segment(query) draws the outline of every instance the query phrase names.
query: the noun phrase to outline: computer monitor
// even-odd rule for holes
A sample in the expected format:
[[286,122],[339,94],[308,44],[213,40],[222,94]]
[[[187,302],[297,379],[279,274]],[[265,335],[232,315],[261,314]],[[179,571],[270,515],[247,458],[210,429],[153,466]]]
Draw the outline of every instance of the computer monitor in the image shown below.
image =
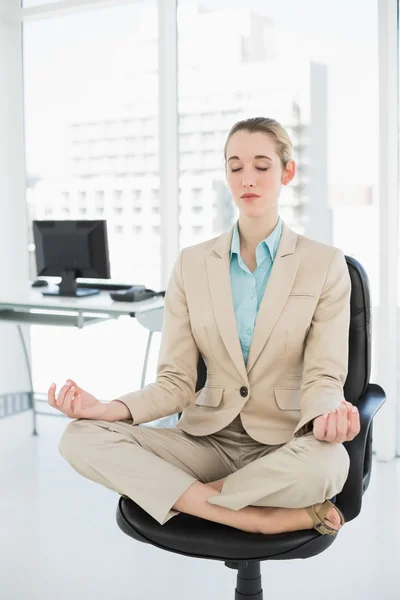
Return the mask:
[[58,289],[42,291],[43,295],[76,296],[84,296],[100,293],[98,289],[77,288],[76,278],[81,277],[105,279],[110,279],[110,269],[106,220],[33,220],[33,227],[34,241],[36,249],[36,263],[38,276],[61,276],[61,281],[58,285]]

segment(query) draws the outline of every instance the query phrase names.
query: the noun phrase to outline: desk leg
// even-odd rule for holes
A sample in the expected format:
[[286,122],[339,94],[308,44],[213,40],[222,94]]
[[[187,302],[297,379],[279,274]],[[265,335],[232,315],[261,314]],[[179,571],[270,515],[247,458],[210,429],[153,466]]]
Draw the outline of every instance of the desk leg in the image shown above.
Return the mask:
[[151,330],[149,333],[146,350],[142,373],[141,385],[141,389],[143,389],[145,385],[147,368],[150,350],[152,339],[153,333]]
[[25,339],[20,325],[17,325],[18,330],[19,334],[21,340],[25,358],[30,385],[32,398],[33,420],[33,428],[32,435],[37,436],[38,434],[36,424],[37,426],[37,418],[36,411],[35,396],[33,384],[32,373],[31,368],[28,351],[26,345]]

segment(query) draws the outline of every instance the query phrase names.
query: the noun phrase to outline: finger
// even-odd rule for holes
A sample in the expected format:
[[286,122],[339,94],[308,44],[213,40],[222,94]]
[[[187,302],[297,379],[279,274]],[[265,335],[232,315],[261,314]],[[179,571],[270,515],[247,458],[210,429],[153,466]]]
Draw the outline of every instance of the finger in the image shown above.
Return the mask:
[[338,414],[337,431],[337,435],[336,442],[341,443],[345,441],[347,437],[348,433],[348,423],[349,425],[348,416],[348,411],[347,406],[343,401],[339,408]]
[[357,408],[351,402],[346,402],[347,406],[347,412],[348,426],[347,433],[345,441],[351,441],[358,434],[360,430],[360,426],[359,413]]
[[328,418],[328,413],[326,413],[318,417],[314,420],[313,432],[315,437],[319,440],[324,440],[326,434],[326,430]]
[[327,431],[326,433],[325,440],[332,443],[336,440],[337,434],[337,421],[338,417],[337,413],[337,409],[334,409],[330,412],[327,427]]
[[76,388],[76,392],[78,393],[82,392],[82,388],[79,387],[75,381],[71,379],[67,379],[66,382],[67,383],[68,383]]
[[76,416],[81,415],[82,396],[79,393],[77,396],[76,394],[73,403],[73,415]]
[[76,387],[77,390],[81,390],[77,384],[75,380],[69,379],[68,380],[67,378],[66,383],[68,383]]
[[48,391],[48,401],[49,405],[55,408],[57,408],[55,393],[56,391],[56,384],[52,383]]
[[355,439],[353,438],[357,436],[360,431],[360,419],[359,412],[357,408],[358,407],[353,406],[352,409],[350,421],[350,431],[351,439]]
[[61,409],[62,410],[63,409],[63,405],[65,400],[65,396],[71,386],[70,384],[66,383],[61,387],[61,388],[57,398],[57,407]]
[[63,412],[69,416],[73,414],[73,410],[72,403],[75,391],[75,387],[71,386],[65,395],[64,403],[62,408]]
[[351,436],[351,426],[352,412],[353,404],[349,402],[346,402],[347,408],[347,418],[348,424],[347,422],[348,427],[347,432],[347,437]]

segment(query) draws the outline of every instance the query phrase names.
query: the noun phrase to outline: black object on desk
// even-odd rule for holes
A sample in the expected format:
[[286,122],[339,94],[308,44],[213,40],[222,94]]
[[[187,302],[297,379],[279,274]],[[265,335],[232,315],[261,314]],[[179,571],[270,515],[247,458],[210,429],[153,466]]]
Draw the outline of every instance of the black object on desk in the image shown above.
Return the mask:
[[132,286],[131,289],[112,292],[110,294],[111,298],[115,301],[132,302],[137,302],[149,299],[150,298],[158,296],[165,296],[165,291],[156,292],[151,289],[145,288],[142,286]]
[[128,290],[132,288],[132,287],[145,288],[145,285],[123,284],[105,280],[100,282],[97,280],[92,282],[87,282],[77,281],[77,289],[96,289],[104,291],[109,291],[109,292],[113,291]]
[[36,279],[31,285],[31,287],[36,288],[46,286],[48,286],[48,282],[46,280],[40,279]]

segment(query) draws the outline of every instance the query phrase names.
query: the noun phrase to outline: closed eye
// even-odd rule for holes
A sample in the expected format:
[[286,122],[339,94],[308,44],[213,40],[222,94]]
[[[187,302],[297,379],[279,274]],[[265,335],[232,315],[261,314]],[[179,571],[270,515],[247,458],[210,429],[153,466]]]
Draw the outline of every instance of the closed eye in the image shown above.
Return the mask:
[[[256,167],[257,170],[263,171],[267,171],[269,169],[267,168]],[[243,168],[238,168],[234,169],[231,169],[231,172],[237,172],[241,170]]]

